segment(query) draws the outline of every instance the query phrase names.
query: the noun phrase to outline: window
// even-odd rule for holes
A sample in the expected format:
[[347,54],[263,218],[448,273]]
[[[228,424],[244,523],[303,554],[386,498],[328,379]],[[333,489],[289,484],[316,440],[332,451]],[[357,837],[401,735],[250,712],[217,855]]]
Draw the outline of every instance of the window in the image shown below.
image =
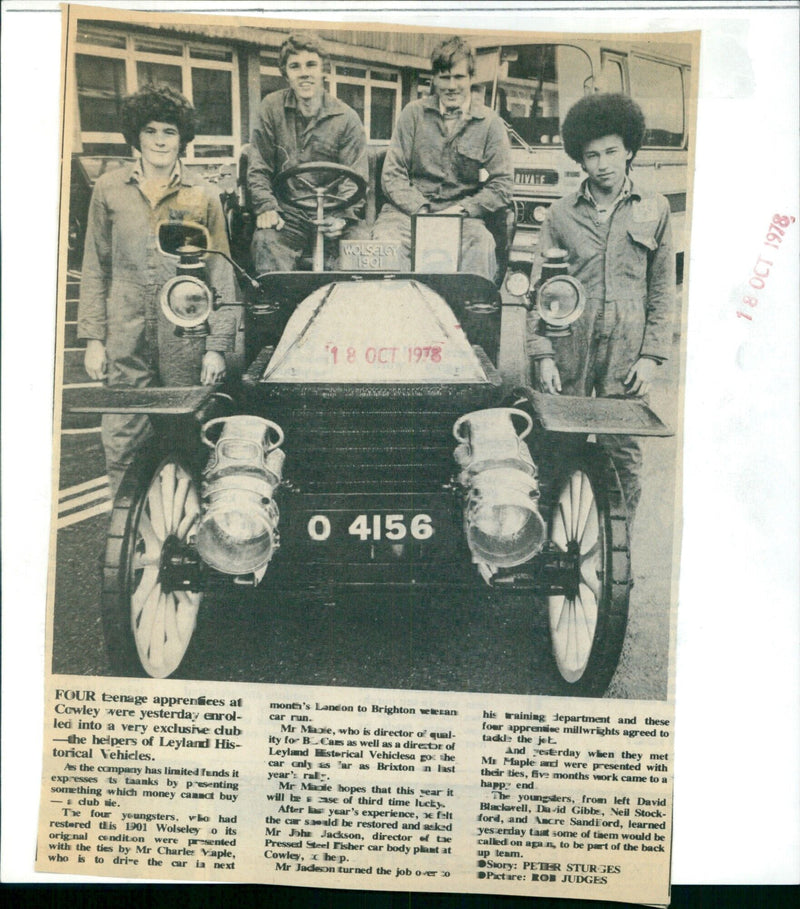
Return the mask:
[[569,107],[582,96],[591,73],[588,58],[578,48],[568,45],[533,44],[502,47],[497,72],[497,83],[494,100],[495,109],[512,129],[511,139],[513,145],[541,146],[561,143],[560,123]]
[[268,94],[285,88],[289,85],[280,71],[278,64],[278,54],[264,54],[262,53],[260,57],[260,94],[262,99]]
[[188,162],[201,159],[207,163],[231,158],[240,141],[238,78],[236,59],[230,48],[213,45],[203,45],[156,37],[127,35],[89,25],[79,25],[78,36],[79,52],[75,55],[76,78],[82,148],[97,154],[118,154],[125,143],[119,128],[121,102],[125,95],[149,84],[166,84],[183,93],[194,104],[197,114],[197,136],[187,149],[186,158]]
[[363,123],[365,122],[366,99],[366,89],[365,85],[340,82],[337,86],[336,94],[339,99],[354,109]]
[[399,72],[337,63],[331,66],[330,87],[331,93],[356,111],[363,122],[368,140],[374,142],[388,142],[391,138],[392,132],[401,107],[401,86]]
[[603,50],[601,54],[601,71],[597,89],[603,92],[614,93],[625,93],[627,89],[625,78],[626,68],[626,58],[624,54]]
[[395,120],[396,90],[376,86],[372,88],[371,123],[371,138],[377,140],[390,140]]
[[156,85],[165,84],[182,93],[183,85],[182,70],[180,66],[149,62],[137,62],[136,66],[137,80],[137,88],[150,84]]
[[644,147],[660,147],[679,148],[683,146],[684,130],[684,104],[683,79],[680,67],[675,65],[639,56],[631,55],[630,63],[631,96],[639,103],[645,116],[646,128],[644,142]]
[[197,133],[205,135],[231,135],[233,130],[231,100],[232,87],[231,82],[231,72],[222,70],[211,70],[192,67],[192,94],[197,112]]
[[83,23],[79,23],[77,40],[79,43],[111,48],[121,49],[125,49],[126,45],[126,38],[122,35],[112,32],[106,32],[101,29],[97,29],[90,27],[86,27]]
[[119,123],[121,98],[127,93],[125,65],[123,60],[110,59],[93,55],[76,54],[76,61],[79,113],[82,130],[89,132],[107,132],[109,123]]
[[[355,64],[336,63],[330,65],[330,74],[326,76],[326,87],[331,94],[354,109],[364,125],[368,140],[375,142],[388,142],[391,138],[393,128],[401,107],[401,79],[398,71],[377,69]],[[277,54],[268,52],[260,55],[260,86],[262,98],[267,94],[287,87],[288,83],[279,71]]]

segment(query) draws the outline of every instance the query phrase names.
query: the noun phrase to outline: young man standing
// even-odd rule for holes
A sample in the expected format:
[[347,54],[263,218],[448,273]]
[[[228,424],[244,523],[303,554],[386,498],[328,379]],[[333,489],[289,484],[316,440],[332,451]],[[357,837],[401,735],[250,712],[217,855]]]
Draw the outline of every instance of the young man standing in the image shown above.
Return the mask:
[[[166,86],[149,85],[123,100],[120,129],[138,155],[136,163],[105,172],[96,182],[91,199],[84,250],[77,329],[78,339],[86,339],[85,368],[91,380],[104,380],[109,387],[186,386],[221,383],[226,373],[225,354],[234,351],[236,326],[233,307],[225,306],[210,314],[208,335],[177,335],[158,303],[163,285],[176,274],[177,259],[158,252],[157,229],[159,222],[176,219],[203,224],[209,230],[210,248],[229,254],[224,217],[218,195],[208,184],[195,181],[179,159],[195,135],[195,110],[183,95]],[[139,448],[153,435],[151,422],[148,416],[134,413],[104,413],[101,433],[111,491],[115,495]],[[231,265],[221,256],[208,256],[209,281],[226,304],[235,302],[237,290]]]
[[400,116],[382,170],[382,187],[389,200],[383,207],[373,229],[373,239],[397,242],[402,248],[404,269],[410,269],[411,215],[427,212],[462,216],[461,271],[481,275],[494,281],[496,268],[495,243],[482,219],[511,204],[512,181],[509,143],[506,129],[499,116],[471,96],[475,64],[473,50],[462,39],[455,37],[439,43],[432,52],[433,95],[406,105]]
[[[362,123],[354,110],[325,91],[323,81],[324,50],[316,36],[297,33],[289,36],[280,49],[279,66],[290,87],[269,94],[263,99],[252,137],[252,147],[247,173],[248,190],[257,222],[252,245],[253,262],[258,273],[293,270],[297,260],[313,239],[314,226],[299,208],[287,203],[279,203],[273,192],[273,181],[278,174],[296,165],[316,161],[328,161],[348,166],[367,179],[368,171],[365,134]],[[348,209],[341,214],[326,217],[320,227],[324,236],[332,240],[352,233],[360,221],[355,213]]]
[[[675,261],[671,238],[669,204],[660,194],[639,192],[627,173],[642,143],[646,124],[640,107],[628,97],[620,94],[599,94],[585,97],[570,108],[561,131],[566,152],[588,175],[578,191],[551,205],[540,236],[540,249],[562,248],[568,252],[569,272],[584,285],[587,306],[567,337],[549,338],[540,335],[537,317],[530,315],[527,348],[533,361],[535,386],[545,393],[590,396],[646,395],[658,368],[670,354],[675,293]],[[631,524],[641,495],[641,447],[635,438],[618,435],[598,438],[610,452],[621,482]]]

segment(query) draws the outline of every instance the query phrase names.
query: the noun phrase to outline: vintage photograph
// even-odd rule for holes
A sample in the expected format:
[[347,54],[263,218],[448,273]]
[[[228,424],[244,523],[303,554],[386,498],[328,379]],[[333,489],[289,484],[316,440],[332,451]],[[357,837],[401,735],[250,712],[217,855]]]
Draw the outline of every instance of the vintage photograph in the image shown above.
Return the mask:
[[84,7],[68,19],[65,84],[67,263],[59,338],[62,362],[51,672],[59,674],[667,700],[680,535],[681,395],[695,103],[696,43],[687,35],[590,35],[297,26],[271,21],[138,17]]

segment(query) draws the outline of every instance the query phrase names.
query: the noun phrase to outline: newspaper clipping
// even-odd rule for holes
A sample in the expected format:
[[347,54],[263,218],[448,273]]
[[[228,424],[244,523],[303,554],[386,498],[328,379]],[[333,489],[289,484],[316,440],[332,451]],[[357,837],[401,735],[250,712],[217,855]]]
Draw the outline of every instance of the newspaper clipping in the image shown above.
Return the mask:
[[[54,508],[48,627],[49,663],[37,870],[136,879],[274,883],[316,887],[559,896],[667,904],[669,900],[673,752],[674,630],[680,532],[681,400],[699,34],[537,34],[533,14],[510,33],[146,13],[69,5],[64,10],[63,149],[55,448],[58,500]],[[790,221],[778,213],[768,229],[778,246]]]

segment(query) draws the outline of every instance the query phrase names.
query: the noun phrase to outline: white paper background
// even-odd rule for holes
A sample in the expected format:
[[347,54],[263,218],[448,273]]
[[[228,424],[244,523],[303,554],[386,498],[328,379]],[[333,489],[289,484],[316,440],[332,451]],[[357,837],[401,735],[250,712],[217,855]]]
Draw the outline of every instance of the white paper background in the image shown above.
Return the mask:
[[[750,322],[735,315],[773,213],[798,216],[798,4],[719,8],[709,5],[585,9],[591,5],[500,3],[487,13],[467,4],[405,4],[340,4],[289,4],[256,4],[277,17],[393,22],[451,28],[455,22],[472,27],[594,31],[703,30],[690,288],[685,424],[684,528],[678,635],[676,772],[673,883],[786,883],[800,880],[800,800],[798,747],[799,527],[798,222],[788,231]],[[56,269],[61,22],[55,2],[4,2],[2,38],[2,319],[3,638],[2,879],[6,881],[78,880],[32,872],[38,804],[44,664],[44,628],[50,506],[50,453]],[[236,4],[126,3],[133,8],[219,12]]]

